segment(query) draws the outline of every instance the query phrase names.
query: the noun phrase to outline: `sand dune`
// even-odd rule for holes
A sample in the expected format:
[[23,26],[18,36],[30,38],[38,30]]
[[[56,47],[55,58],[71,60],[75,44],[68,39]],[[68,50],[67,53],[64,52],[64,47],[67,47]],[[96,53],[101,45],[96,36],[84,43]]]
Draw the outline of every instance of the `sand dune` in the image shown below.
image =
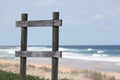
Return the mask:
[[[68,64],[65,62],[64,63],[66,64],[60,64],[59,71],[59,79],[64,78],[66,78],[76,80],[92,80],[92,78],[96,76],[93,75],[97,75],[96,74],[100,76],[102,75],[103,76],[107,76],[105,77],[110,78],[114,77],[117,79],[115,80],[120,80],[120,74],[115,72],[102,71],[98,70],[90,69],[86,69],[80,68],[82,69],[75,67],[71,66],[73,65],[69,66],[65,66]],[[48,63],[43,63],[45,62],[39,63],[29,60],[27,64],[27,74],[37,76],[48,78],[50,79],[51,77],[51,64],[48,60]],[[15,73],[19,73],[19,60],[0,60],[0,69],[6,71],[10,71]],[[93,64],[92,62],[93,65],[98,65],[97,62]],[[60,61],[59,61],[60,63],[62,62]],[[64,61],[66,61],[65,59]]]

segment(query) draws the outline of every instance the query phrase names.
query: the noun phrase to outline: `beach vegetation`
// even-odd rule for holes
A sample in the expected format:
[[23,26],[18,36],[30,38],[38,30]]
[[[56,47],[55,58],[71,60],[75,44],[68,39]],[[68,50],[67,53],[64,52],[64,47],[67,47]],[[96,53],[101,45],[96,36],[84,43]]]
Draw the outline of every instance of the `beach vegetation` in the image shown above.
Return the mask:
[[74,79],[63,78],[61,79],[59,80],[72,80]]
[[92,72],[94,73],[91,73],[91,78],[93,78],[93,80],[102,80],[103,77],[101,73],[96,72]]
[[38,68],[45,72],[50,72],[51,70],[52,69],[45,66],[40,67]]
[[[89,70],[79,69],[81,70],[77,69],[69,69],[71,70],[66,71],[68,70],[64,71],[65,70],[59,70],[59,79],[57,80],[78,80],[82,78],[82,80],[119,80],[117,76],[116,78],[116,75],[102,72],[100,71]],[[50,75],[52,69],[50,67],[46,66],[37,66],[32,64],[28,64],[27,67],[27,80],[50,80],[51,76]],[[5,63],[1,63],[0,66],[0,80],[18,80],[19,78],[19,64],[15,63],[13,64]]]
[[[0,70],[0,80],[19,80],[19,74],[5,71]],[[35,76],[29,75],[27,75],[27,80],[50,80],[50,79],[42,77]],[[59,80],[72,80],[74,79],[63,78],[61,79]]]
[[110,77],[110,79],[108,80],[116,80],[114,76]]
[[79,70],[71,70],[71,74],[78,75],[80,73]]
[[90,71],[85,75],[91,80],[116,80],[115,77],[116,76],[108,76],[105,74],[99,73],[101,72],[94,71]]
[[[0,70],[0,80],[19,80],[19,75],[15,73],[9,72],[4,71]],[[27,75],[27,80],[48,80],[46,79],[37,77],[29,75]]]

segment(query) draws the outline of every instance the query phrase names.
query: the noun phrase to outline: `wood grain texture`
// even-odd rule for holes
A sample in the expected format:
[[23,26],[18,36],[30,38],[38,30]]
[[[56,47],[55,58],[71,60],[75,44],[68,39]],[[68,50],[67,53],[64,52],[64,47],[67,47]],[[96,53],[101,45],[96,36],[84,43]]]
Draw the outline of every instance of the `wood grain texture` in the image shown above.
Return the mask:
[[56,26],[62,26],[62,20],[37,20],[33,21],[16,21],[16,26],[19,27],[43,27]]
[[[59,47],[59,26],[53,26],[52,29],[52,51],[58,51]],[[58,67],[59,59],[54,57],[52,57],[52,75],[51,80],[58,80]],[[59,12],[53,12],[53,20],[59,20]]]
[[57,58],[62,57],[62,51],[53,51],[55,52],[49,51],[16,51],[15,56],[18,57],[56,57]]
[[[20,45],[21,49],[20,47],[21,51],[26,51],[27,49],[27,31],[28,31],[27,27],[22,27],[21,30],[21,47]],[[27,58],[25,57],[20,57],[20,80],[26,80],[26,66]],[[28,14],[22,14],[21,17],[22,22],[23,21],[27,21],[28,19]]]

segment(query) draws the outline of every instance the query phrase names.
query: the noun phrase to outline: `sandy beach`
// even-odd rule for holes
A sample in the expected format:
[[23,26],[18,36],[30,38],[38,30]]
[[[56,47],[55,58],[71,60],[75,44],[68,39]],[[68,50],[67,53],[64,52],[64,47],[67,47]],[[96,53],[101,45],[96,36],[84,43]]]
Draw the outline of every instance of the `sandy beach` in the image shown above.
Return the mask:
[[[110,62],[106,62],[90,61],[82,60],[72,59],[68,59],[63,58],[59,59],[59,79],[64,78],[66,78],[76,80],[81,80],[79,79],[86,80],[92,80],[91,77],[91,76],[94,77],[93,75],[97,73],[97,74],[101,73],[100,74],[109,78],[108,80],[110,80],[110,78],[114,77],[115,79],[116,80],[120,80],[120,70],[119,65],[115,65],[118,63]],[[27,61],[27,74],[37,76],[44,77],[50,79],[51,77],[51,59],[49,58],[28,58]],[[15,58],[17,59],[12,59],[8,60],[2,59],[0,61],[0,69],[5,71],[9,71],[17,73],[19,73],[19,58]]]
[[[120,73],[120,67],[119,69],[120,65],[116,65],[120,63],[116,62],[112,62],[98,61],[91,61],[76,59],[72,59],[60,58],[59,61],[59,66],[62,67],[74,68],[78,69],[82,69],[95,70],[100,71],[111,72]],[[38,59],[40,58],[28,58],[28,63],[33,63],[31,62],[38,64],[42,64],[51,65],[51,59],[49,58],[44,58]]]

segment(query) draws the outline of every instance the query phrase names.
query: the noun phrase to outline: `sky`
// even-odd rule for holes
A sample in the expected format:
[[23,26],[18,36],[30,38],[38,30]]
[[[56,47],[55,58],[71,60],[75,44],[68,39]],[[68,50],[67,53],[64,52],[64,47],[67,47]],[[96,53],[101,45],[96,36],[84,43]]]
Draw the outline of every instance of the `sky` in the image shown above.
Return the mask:
[[[28,19],[31,20],[48,20],[52,19],[52,13],[55,12],[60,12],[60,17],[63,21],[62,25],[60,28],[59,44],[62,45],[120,45],[120,36],[119,38],[120,32],[120,0],[0,0],[0,19],[1,17],[0,24],[0,45],[20,45],[21,37],[21,29],[16,27],[15,24],[16,21],[20,21],[21,19],[21,14],[24,13],[28,13]],[[52,28],[50,27],[43,28],[29,28],[28,31],[28,45],[51,45],[52,43]]]

